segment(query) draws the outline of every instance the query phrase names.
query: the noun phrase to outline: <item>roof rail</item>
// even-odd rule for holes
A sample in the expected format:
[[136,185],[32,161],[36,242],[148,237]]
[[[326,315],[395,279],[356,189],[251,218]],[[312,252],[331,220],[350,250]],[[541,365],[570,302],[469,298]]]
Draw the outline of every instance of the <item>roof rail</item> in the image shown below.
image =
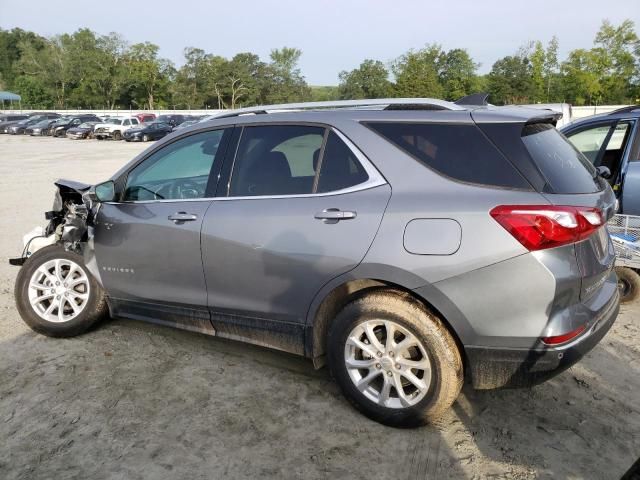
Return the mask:
[[348,100],[293,103],[258,106],[237,109],[226,111],[211,115],[208,119],[216,119],[253,114],[263,114],[279,112],[311,110],[336,109],[358,109],[377,108],[393,110],[410,109],[462,110],[465,109],[451,102],[436,99],[422,98],[386,98],[384,99]]
[[617,109],[607,113],[607,115],[611,115],[615,114],[626,113],[631,112],[636,110],[640,110],[640,105],[630,105],[632,106],[628,106]]

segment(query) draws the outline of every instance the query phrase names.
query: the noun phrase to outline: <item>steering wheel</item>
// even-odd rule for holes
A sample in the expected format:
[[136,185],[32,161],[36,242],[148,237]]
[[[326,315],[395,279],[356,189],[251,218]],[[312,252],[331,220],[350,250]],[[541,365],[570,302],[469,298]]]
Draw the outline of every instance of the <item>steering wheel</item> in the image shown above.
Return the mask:
[[180,180],[175,183],[173,187],[173,198],[189,199],[198,198],[202,197],[203,193],[200,186],[192,180],[184,179],[186,180]]

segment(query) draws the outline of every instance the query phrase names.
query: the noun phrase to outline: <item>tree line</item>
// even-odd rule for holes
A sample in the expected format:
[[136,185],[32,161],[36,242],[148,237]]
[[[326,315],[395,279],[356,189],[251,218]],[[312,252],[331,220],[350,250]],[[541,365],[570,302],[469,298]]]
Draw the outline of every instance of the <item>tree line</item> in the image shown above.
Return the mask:
[[255,105],[304,101],[393,97],[429,97],[453,100],[472,93],[487,91],[493,104],[566,102],[576,105],[639,103],[640,99],[640,41],[631,19],[615,25],[605,20],[596,34],[591,48],[571,50],[563,60],[559,58],[559,41],[555,36],[546,44],[534,40],[495,62],[488,74],[478,74],[480,66],[465,49],[444,50],[439,44],[428,44],[420,49],[410,50],[390,62],[366,58],[356,69],[340,72],[338,86],[309,86],[299,67],[302,50],[286,47],[272,50],[267,62],[252,52],[239,53],[229,59],[194,47],[184,48],[184,63],[178,67],[159,55],[159,46],[148,42],[130,44],[119,34],[100,35],[88,29],[46,38],[23,29],[0,30],[0,88],[21,94],[23,106],[38,109],[52,108],[135,109],[177,109],[232,108]]

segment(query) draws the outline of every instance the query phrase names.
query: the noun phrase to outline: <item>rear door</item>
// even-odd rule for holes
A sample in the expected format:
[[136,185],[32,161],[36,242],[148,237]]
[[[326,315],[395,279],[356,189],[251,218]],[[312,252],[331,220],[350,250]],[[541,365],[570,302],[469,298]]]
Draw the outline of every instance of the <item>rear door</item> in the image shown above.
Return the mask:
[[372,243],[391,193],[390,187],[362,154],[339,133],[323,126],[307,125],[270,125],[239,127],[240,137],[237,148],[232,168],[221,195],[207,212],[202,230],[202,248],[204,269],[213,324],[218,334],[302,354],[305,317],[312,299],[325,283],[358,265]]

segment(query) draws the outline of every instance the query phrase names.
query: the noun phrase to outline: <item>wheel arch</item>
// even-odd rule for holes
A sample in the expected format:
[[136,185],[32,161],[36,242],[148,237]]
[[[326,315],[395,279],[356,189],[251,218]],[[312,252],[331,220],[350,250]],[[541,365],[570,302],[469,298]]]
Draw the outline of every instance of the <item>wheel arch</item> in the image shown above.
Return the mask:
[[408,272],[399,272],[394,269],[393,276],[385,275],[355,276],[351,271],[349,275],[341,276],[324,286],[314,299],[308,313],[305,334],[305,356],[311,358],[316,368],[323,366],[325,362],[326,346],[328,333],[332,323],[338,313],[347,303],[373,289],[385,288],[397,291],[406,295],[407,301],[416,301],[438,316],[443,322],[455,340],[458,347],[464,363],[466,363],[464,341],[472,332],[470,325],[464,316],[447,297],[432,285],[424,285],[424,279],[421,286],[415,287],[415,276]]

